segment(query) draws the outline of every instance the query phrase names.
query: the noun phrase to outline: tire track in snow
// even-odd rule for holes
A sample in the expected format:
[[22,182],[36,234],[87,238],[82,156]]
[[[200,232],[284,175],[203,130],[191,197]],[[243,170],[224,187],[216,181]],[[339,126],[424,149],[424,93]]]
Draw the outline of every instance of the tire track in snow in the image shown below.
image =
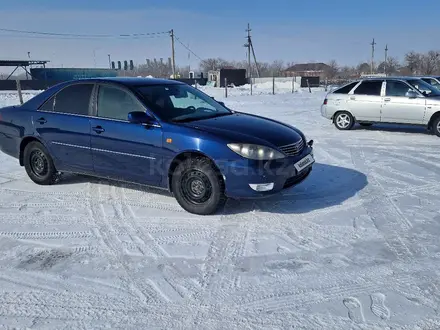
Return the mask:
[[225,301],[240,308],[256,310],[268,310],[272,311],[293,308],[320,303],[324,301],[331,301],[348,297],[359,296],[364,293],[370,294],[387,290],[395,291],[405,297],[416,297],[420,303],[432,309],[437,309],[437,302],[431,295],[414,285],[420,276],[420,272],[426,273],[437,269],[437,262],[431,258],[415,261],[409,266],[407,262],[397,261],[390,264],[376,265],[356,270],[342,268],[330,272],[323,270],[318,278],[326,279],[323,281],[318,280],[315,274],[304,274],[293,277],[290,273],[271,281],[266,281],[259,286],[251,285],[244,285]]
[[124,189],[125,185],[121,183],[118,187],[114,187],[114,200],[120,208],[118,209],[119,215],[120,220],[124,222],[125,228],[135,243],[148,248],[152,253],[154,258],[163,257],[167,258],[169,255],[157,242],[155,238],[148,232],[143,231],[140,225],[139,227],[134,220],[136,216],[135,215],[126,199]]
[[401,211],[387,194],[385,190],[375,177],[374,171],[370,171],[366,166],[364,153],[358,149],[352,149],[352,156],[355,166],[365,172],[369,172],[372,180],[363,190],[359,192],[359,196],[363,202],[365,210],[372,220],[378,230],[382,232],[391,251],[399,258],[405,259],[412,258],[413,254],[406,244],[402,235],[405,235],[412,226],[412,223],[405,217]]
[[[132,277],[132,271],[128,265],[126,260],[123,255],[124,247],[114,227],[107,217],[102,204],[97,203],[97,200],[91,199],[88,208],[94,221],[96,226],[98,226],[98,234],[107,249],[109,253],[110,262],[117,263],[123,267],[127,278],[131,281],[125,289],[129,292],[134,292],[144,304],[151,302],[156,302],[162,300],[151,286],[145,281],[140,283]],[[95,184],[89,184],[89,190],[91,195],[100,196],[100,187]]]
[[[125,185],[122,185],[118,190],[122,206],[122,213],[132,229],[138,236],[143,243],[148,245],[155,254],[155,258],[162,258],[166,260],[171,257],[161,245],[161,243],[176,240],[176,235],[169,237],[164,240],[158,239],[136,222],[136,217],[131,207],[127,202],[126,191]],[[197,285],[197,281],[193,281],[179,271],[178,265],[160,264],[158,268],[161,272],[164,279],[182,298],[191,298],[200,291],[201,287]],[[198,233],[188,233],[177,236],[179,238],[196,238]]]
[[31,240],[36,239],[40,240],[55,239],[76,239],[83,238],[81,239],[87,238],[96,237],[92,231],[84,231],[62,232],[63,231],[57,232],[9,232],[1,231],[0,236],[18,239],[22,239]]
[[[0,203],[0,207],[6,207],[19,208],[24,206],[36,208],[40,207],[45,208],[58,208],[81,205],[90,203],[90,199],[98,200],[92,202],[102,203],[106,203],[112,196],[103,194],[98,197],[92,195],[79,192],[57,192],[51,191],[47,192],[23,191],[21,190],[0,188],[0,191],[4,191],[7,193],[18,196],[24,196],[37,198],[58,197],[62,197],[66,200],[59,201],[40,203],[31,202],[9,203],[8,204]],[[140,200],[132,199],[126,201],[127,205],[138,207],[183,213],[184,211],[179,205],[161,202],[151,202],[145,203],[145,200]],[[116,201],[113,203],[121,203],[121,201]]]

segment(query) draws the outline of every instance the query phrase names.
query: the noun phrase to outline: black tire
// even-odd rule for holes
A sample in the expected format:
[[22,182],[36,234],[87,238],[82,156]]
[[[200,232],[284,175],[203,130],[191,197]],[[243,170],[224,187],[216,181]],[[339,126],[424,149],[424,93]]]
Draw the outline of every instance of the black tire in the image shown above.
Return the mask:
[[224,184],[223,179],[209,159],[201,157],[191,158],[185,160],[177,166],[172,176],[171,189],[176,199],[183,209],[191,213],[202,215],[207,215],[215,213],[225,203],[226,199],[224,192]]
[[436,119],[435,118],[433,122],[432,129],[433,133],[439,137],[440,137],[440,116],[439,115]]
[[336,113],[334,117],[334,124],[338,130],[350,130],[354,127],[355,121],[353,117],[349,112],[345,111],[341,111],[341,112]]
[[372,123],[359,123],[360,125],[365,127],[369,127],[373,125]]
[[25,146],[23,157],[23,160],[25,169],[28,175],[33,182],[40,185],[50,185],[56,182],[57,178],[57,171],[54,165],[53,160],[46,148],[39,142],[34,141]]

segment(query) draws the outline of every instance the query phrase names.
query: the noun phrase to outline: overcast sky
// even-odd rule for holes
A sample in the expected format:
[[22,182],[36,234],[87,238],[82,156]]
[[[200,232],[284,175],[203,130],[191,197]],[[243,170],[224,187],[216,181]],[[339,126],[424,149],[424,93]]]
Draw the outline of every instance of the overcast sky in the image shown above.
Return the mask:
[[[162,0],[139,1],[131,0],[103,0],[97,1],[85,0],[67,1],[41,0],[37,1],[25,0],[16,1],[0,0],[0,28],[76,34],[123,34],[161,32],[173,29],[180,40],[191,48],[201,58],[220,57],[232,60],[245,60],[245,30],[247,23],[251,24],[254,46],[259,61],[271,61],[277,59],[296,62],[337,60],[341,64],[353,65],[370,59],[372,37],[376,39],[377,58],[383,59],[385,44],[389,45],[389,54],[402,60],[405,53],[410,50],[423,51],[440,48],[437,25],[440,2],[430,1],[425,5],[406,0],[371,0],[367,2],[339,0],[300,1],[292,0],[255,1],[245,0],[200,1]],[[168,58],[171,52],[170,38],[165,34],[161,37],[123,40],[116,38],[106,39],[68,40],[64,38],[50,39],[30,35],[26,37],[10,32],[0,32],[0,59],[26,59],[29,51],[33,59],[51,60],[51,66],[78,67],[108,67],[108,53],[115,60],[133,59],[135,63],[144,63],[146,58]],[[197,66],[199,61],[193,54],[188,60],[188,51],[176,42],[176,64]]]

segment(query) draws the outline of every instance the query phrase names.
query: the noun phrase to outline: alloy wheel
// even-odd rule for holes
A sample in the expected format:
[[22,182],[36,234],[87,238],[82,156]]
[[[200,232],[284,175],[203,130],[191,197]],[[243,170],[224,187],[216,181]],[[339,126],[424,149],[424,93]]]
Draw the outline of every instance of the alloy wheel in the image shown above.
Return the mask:
[[348,114],[339,114],[336,119],[336,122],[339,127],[345,129],[351,124],[351,119]]

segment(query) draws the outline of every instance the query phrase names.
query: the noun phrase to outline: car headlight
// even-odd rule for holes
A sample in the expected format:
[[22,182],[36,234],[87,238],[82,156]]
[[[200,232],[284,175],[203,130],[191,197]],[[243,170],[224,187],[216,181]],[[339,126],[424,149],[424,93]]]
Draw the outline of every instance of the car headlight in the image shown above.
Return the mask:
[[271,148],[259,145],[249,144],[245,144],[233,143],[227,145],[231,150],[235,152],[241,156],[245,158],[256,160],[268,160],[284,158],[286,157],[280,152]]

